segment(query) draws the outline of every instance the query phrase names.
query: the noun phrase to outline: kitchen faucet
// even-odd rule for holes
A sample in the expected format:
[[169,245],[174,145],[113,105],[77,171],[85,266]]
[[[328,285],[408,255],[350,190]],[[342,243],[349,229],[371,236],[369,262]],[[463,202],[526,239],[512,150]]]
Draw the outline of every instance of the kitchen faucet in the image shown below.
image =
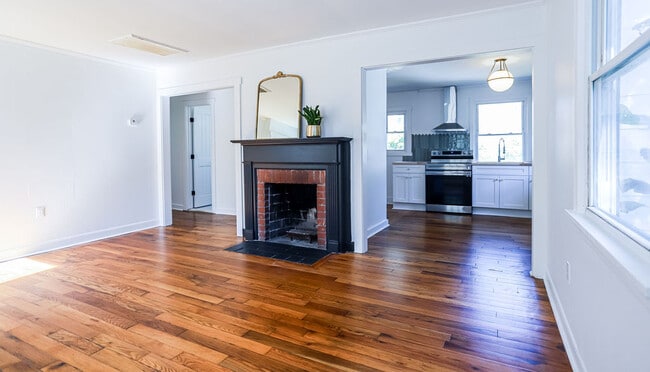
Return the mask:
[[[506,159],[505,154],[506,152],[505,141],[503,137],[501,137],[498,142],[498,162],[502,162],[501,161]],[[502,150],[501,145],[503,142],[503,148]]]

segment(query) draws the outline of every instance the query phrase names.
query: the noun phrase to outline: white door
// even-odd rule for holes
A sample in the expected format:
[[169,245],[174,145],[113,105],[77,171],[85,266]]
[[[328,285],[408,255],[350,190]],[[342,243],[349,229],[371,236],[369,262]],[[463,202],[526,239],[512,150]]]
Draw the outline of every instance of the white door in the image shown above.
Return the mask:
[[191,106],[189,111],[190,117],[192,152],[191,156],[192,164],[192,182],[193,208],[198,208],[212,205],[211,161],[212,157],[212,114],[210,105],[201,105],[199,106]]

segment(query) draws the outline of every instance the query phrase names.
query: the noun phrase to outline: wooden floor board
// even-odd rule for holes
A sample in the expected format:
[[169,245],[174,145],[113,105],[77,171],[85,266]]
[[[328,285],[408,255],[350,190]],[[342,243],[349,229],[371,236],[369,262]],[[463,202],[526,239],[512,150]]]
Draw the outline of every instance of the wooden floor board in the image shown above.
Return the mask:
[[530,277],[531,220],[499,217],[458,215],[389,210],[390,227],[370,238],[368,254],[332,254],[311,267],[224,250],[237,242],[234,217],[195,212],[173,212],[174,224],[30,257],[53,268],[0,284],[0,369],[4,371],[23,370],[62,371],[91,370],[181,370],[359,371],[370,370],[503,371],[508,370],[559,371],[571,370],[543,282]]

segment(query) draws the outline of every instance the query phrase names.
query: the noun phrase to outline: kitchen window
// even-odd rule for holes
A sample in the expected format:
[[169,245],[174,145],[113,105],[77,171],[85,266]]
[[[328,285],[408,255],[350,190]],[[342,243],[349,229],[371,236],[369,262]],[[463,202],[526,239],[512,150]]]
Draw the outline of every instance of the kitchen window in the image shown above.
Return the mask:
[[521,162],[523,159],[523,101],[477,104],[478,131],[477,136],[477,157],[479,162],[495,162],[499,161],[516,162]]
[[408,129],[407,116],[405,111],[398,112],[389,112],[387,115],[387,151],[394,153],[406,153],[410,151],[410,144],[408,138]]
[[650,250],[650,30],[650,3],[646,0],[597,0],[595,4],[600,13],[598,25],[594,36],[596,49],[595,70],[590,77],[592,92],[592,99],[590,197],[589,204],[591,209],[609,223]]

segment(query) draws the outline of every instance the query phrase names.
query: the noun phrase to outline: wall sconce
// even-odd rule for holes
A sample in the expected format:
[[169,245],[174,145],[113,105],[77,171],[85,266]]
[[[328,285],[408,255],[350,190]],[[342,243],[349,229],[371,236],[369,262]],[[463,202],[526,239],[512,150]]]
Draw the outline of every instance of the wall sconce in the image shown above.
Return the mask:
[[514,82],[514,78],[512,74],[508,69],[505,62],[507,58],[499,58],[494,60],[493,66],[488,76],[487,81],[488,84],[491,89],[496,92],[503,92],[507,90],[512,86]]

